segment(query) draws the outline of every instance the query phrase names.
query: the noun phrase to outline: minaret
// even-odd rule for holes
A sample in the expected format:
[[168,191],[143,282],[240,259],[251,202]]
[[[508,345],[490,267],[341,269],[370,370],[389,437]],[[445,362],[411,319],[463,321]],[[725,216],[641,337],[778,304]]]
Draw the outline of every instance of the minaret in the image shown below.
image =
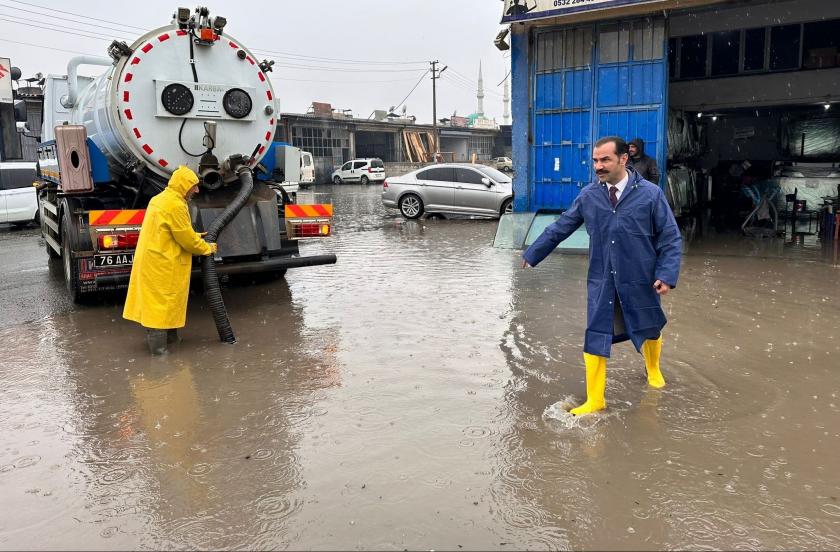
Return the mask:
[[504,106],[503,117],[503,125],[511,125],[510,108],[510,84],[509,77],[504,81],[504,91],[503,102]]
[[478,100],[477,109],[477,113],[480,117],[484,117],[484,104],[483,106],[484,94],[483,79],[482,72],[481,63],[480,61],[478,79],[477,102]]

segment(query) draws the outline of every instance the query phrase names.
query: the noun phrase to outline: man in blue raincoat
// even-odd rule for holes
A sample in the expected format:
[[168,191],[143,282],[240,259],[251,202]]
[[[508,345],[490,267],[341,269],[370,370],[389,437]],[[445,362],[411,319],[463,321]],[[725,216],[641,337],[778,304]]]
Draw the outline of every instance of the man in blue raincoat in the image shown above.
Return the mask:
[[584,345],[587,399],[584,404],[571,410],[572,415],[590,414],[605,409],[606,362],[613,343],[630,340],[644,356],[649,386],[660,388],[666,385],[658,364],[662,345],[661,330],[667,322],[659,298],[676,286],[680,268],[682,242],[680,233],[663,191],[628,167],[628,145],[621,137],[606,137],[594,144],[593,161],[598,181],[585,187],[572,204],[523,254],[523,267],[536,266],[559,244],[585,223],[590,240],[589,253],[587,323]]

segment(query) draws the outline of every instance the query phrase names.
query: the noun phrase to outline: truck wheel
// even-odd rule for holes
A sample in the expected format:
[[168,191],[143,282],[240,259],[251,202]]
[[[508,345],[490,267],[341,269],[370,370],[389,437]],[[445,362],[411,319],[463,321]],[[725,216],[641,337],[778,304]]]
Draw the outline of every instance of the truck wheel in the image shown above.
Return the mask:
[[369,179],[367,176],[363,175],[360,180],[361,184],[364,185],[368,185],[369,183]]
[[75,304],[81,302],[82,296],[80,284],[78,264],[73,257],[72,246],[70,237],[72,232],[70,220],[65,214],[62,218],[61,228],[62,230],[62,253],[64,278],[66,286]]
[[414,194],[407,194],[400,199],[399,206],[400,211],[403,216],[408,219],[417,219],[423,214],[424,208],[423,203],[420,197]]
[[333,179],[333,183],[336,185],[340,185],[342,182],[341,178],[339,176],[335,176]]

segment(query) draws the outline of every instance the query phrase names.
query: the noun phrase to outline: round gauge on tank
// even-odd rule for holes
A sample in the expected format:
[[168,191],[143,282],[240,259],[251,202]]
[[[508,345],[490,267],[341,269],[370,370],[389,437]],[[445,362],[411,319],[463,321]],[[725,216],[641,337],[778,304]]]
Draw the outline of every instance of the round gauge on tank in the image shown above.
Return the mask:
[[184,116],[192,110],[194,103],[194,96],[187,86],[177,83],[173,83],[166,86],[163,90],[161,96],[161,100],[164,107],[169,113],[178,116]]
[[223,100],[223,105],[226,112],[232,117],[239,119],[248,116],[252,108],[252,101],[250,97],[245,91],[238,88],[233,88],[225,93]]

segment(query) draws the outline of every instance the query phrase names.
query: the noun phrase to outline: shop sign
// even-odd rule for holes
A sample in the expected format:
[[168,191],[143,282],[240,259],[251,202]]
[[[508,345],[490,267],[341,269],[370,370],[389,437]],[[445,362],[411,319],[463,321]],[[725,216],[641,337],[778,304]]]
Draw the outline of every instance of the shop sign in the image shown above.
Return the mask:
[[548,17],[555,17],[575,13],[598,10],[607,8],[628,6],[632,5],[650,3],[655,0],[505,0],[502,23]]

